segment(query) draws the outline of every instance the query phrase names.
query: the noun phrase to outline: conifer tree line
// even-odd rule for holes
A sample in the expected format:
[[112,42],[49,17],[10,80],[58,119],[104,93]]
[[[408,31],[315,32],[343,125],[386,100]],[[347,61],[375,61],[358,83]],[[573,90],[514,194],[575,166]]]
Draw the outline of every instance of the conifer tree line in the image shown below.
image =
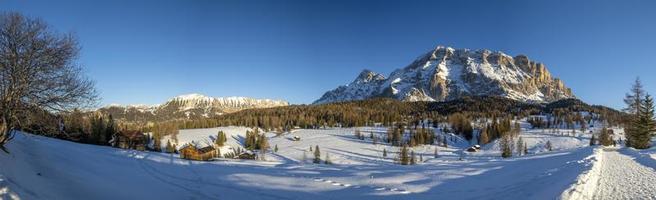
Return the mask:
[[[443,102],[404,102],[393,99],[384,98],[316,105],[296,105],[281,107],[258,109],[250,109],[211,118],[170,120],[166,122],[176,122],[180,129],[208,128],[223,126],[232,126],[259,127],[266,131],[285,132],[297,127],[309,129],[331,127],[348,127],[371,126],[375,124],[389,127],[399,124],[416,124],[420,121],[428,119],[432,122],[446,122],[451,117],[454,122],[465,116],[471,120],[496,117],[501,118],[519,118],[541,114],[549,114],[556,116],[548,122],[564,126],[568,117],[579,123],[587,117],[577,118],[573,113],[581,111],[596,113],[593,117],[597,120],[609,121],[609,123],[619,124],[623,114],[612,109],[601,106],[590,106],[578,100],[570,99],[562,100],[544,105],[525,103],[500,97],[464,97],[464,98]],[[121,124],[129,124],[141,129],[148,129],[150,125],[121,118]],[[465,126],[454,127],[459,134],[470,135],[469,127],[464,123],[457,123]]]
[[106,116],[100,113],[84,114],[76,110],[71,114],[64,117],[63,121],[64,123],[63,130],[66,135],[82,143],[101,145],[110,145],[110,141],[120,129],[111,115]]
[[[101,130],[139,130],[145,133],[151,132],[151,141],[158,143],[165,136],[170,135],[173,141],[179,129],[204,128],[233,125],[238,126],[258,127],[266,131],[284,132],[296,127],[301,128],[347,127],[380,125],[390,127],[386,138],[371,138],[377,142],[385,141],[395,146],[441,143],[446,144],[447,138],[432,135],[429,128],[440,129],[460,135],[470,140],[475,136],[481,145],[500,138],[511,129],[510,120],[541,114],[550,114],[550,120],[543,122],[552,126],[567,126],[568,119],[572,119],[572,124],[590,123],[589,120],[605,120],[609,124],[618,124],[623,114],[608,108],[588,105],[576,100],[563,100],[544,105],[523,103],[498,97],[472,97],[444,102],[403,102],[392,99],[376,99],[320,105],[299,105],[261,109],[252,109],[224,115],[217,118],[210,118],[195,120],[174,120],[151,123],[141,123],[115,119],[101,112],[86,112],[76,111],[59,115],[63,120],[64,132],[57,137],[79,142],[97,144],[105,144],[109,136],[100,134]],[[57,127],[56,120],[48,125],[41,120],[40,127]],[[485,121],[483,127],[472,127],[473,121]],[[46,113],[48,119],[57,119],[57,115]],[[595,113],[592,115],[579,116],[579,112]],[[100,127],[109,125],[114,128]],[[92,121],[97,128],[92,128]],[[249,144],[253,139],[249,138]]]
[[[394,146],[402,146],[406,145],[412,147],[422,145],[429,145],[433,144],[437,141],[439,141],[437,137],[434,133],[434,130],[429,128],[424,127],[418,128],[419,127],[412,128],[406,131],[406,126],[400,124],[398,125],[387,129],[386,136],[381,140]],[[377,141],[378,136],[374,136],[372,133],[372,140]]]

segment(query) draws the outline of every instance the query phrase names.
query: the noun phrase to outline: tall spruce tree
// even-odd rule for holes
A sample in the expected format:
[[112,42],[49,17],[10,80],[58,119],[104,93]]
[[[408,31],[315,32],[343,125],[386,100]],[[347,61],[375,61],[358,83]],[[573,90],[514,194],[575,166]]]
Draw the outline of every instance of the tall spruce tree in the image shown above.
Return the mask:
[[480,145],[484,145],[488,143],[489,143],[489,141],[488,128],[486,127],[484,127],[481,132],[480,135],[479,139],[479,143]]
[[314,163],[318,164],[322,163],[321,162],[320,154],[321,156],[320,150],[318,145],[317,144],[314,150],[314,157],[315,157],[313,161]]
[[399,153],[399,163],[402,165],[408,165],[410,161],[410,158],[409,158],[407,145],[403,145],[400,150]]
[[653,132],[656,131],[656,124],[654,121],[654,104],[652,96],[647,93],[643,102],[640,106],[640,108],[638,112],[637,121],[633,131],[631,144],[633,148],[640,149],[646,149],[650,147],[651,137]]
[[516,147],[516,151],[518,156],[521,156],[523,154],[524,146],[523,148],[524,143],[522,137],[519,137],[518,141],[517,139]]
[[411,151],[410,160],[410,165],[415,165],[416,163],[416,156],[414,151]]
[[501,142],[500,140],[502,155],[500,155],[504,158],[512,157],[512,139],[510,135],[504,135],[503,137],[502,135]]
[[644,102],[643,100],[645,95],[643,94],[645,93],[641,82],[638,76],[635,81],[631,88],[630,92],[625,95],[624,102],[626,103],[627,107],[623,109],[625,112],[629,113],[630,117],[629,123],[625,126],[625,133],[627,146],[633,146],[634,140],[636,140],[635,136],[640,135],[641,127],[640,123],[642,106]]

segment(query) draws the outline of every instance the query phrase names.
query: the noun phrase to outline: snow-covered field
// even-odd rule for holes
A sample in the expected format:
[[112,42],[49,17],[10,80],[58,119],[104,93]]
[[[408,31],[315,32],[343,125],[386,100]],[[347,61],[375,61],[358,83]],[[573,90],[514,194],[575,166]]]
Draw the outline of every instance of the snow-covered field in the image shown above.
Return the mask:
[[[403,166],[393,163],[399,149],[383,144],[373,144],[368,134],[385,134],[385,128],[364,127],[360,129],[365,136],[365,140],[356,139],[353,134],[354,129],[341,128],[313,130],[298,130],[279,136],[269,134],[271,147],[278,146],[279,151],[267,154],[266,161],[236,160],[221,159],[210,162],[187,161],[170,154],[127,150],[80,144],[21,133],[7,145],[12,154],[0,154],[0,199],[437,199],[580,199],[601,198],[616,199],[629,198],[654,198],[653,181],[656,151],[604,150],[588,146],[589,135],[580,133],[573,136],[564,134],[525,129],[520,134],[528,146],[529,155],[502,160],[496,143],[486,144],[481,152],[467,153],[462,150],[471,144],[453,135],[448,147],[429,145],[414,148],[415,153],[423,158],[417,165]],[[179,144],[193,141],[202,143],[211,141],[220,129],[225,131],[229,137],[228,146],[240,147],[246,127],[223,127],[209,129],[182,130],[178,137]],[[623,196],[606,196],[613,192],[599,190],[622,183],[638,183],[644,179],[652,182],[642,186],[642,193],[628,193]],[[334,165],[312,164],[313,153],[308,148],[320,146],[322,160],[328,154]],[[629,163],[635,171],[614,171],[618,162]],[[545,151],[546,140],[552,142],[554,151]],[[301,136],[301,141],[292,141],[293,136]],[[634,178],[622,182],[627,175]],[[387,157],[382,156],[384,150],[388,152]],[[438,157],[433,156],[437,147]]]

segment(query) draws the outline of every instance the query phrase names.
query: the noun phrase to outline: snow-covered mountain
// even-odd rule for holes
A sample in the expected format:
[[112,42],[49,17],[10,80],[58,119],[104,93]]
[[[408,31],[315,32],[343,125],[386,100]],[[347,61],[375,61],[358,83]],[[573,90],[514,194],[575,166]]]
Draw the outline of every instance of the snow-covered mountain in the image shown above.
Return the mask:
[[525,54],[512,57],[499,51],[495,52],[483,49],[479,50],[459,49],[448,47],[439,46],[419,57],[409,65],[404,68],[395,70],[387,77],[369,70],[365,70],[351,83],[327,92],[319,99],[314,102],[314,104],[366,99],[376,97],[390,97],[405,101],[441,101],[454,99],[464,96],[500,96],[528,102],[549,102],[561,99],[575,97],[560,79],[551,76],[544,64],[530,60]]
[[234,112],[245,109],[258,108],[266,108],[282,106],[286,106],[290,104],[285,101],[265,99],[257,99],[245,97],[210,97],[199,94],[189,94],[175,97],[160,106],[162,108],[172,107],[180,111],[183,111],[197,109],[215,109],[215,110],[227,113]]
[[287,101],[264,99],[257,99],[245,97],[210,97],[199,94],[188,94],[174,97],[162,104],[152,105],[119,105],[113,104],[99,109],[100,112],[111,114],[118,119],[141,120],[164,119],[194,118],[201,117],[210,117],[227,113],[235,112],[246,109],[276,107],[289,105]]

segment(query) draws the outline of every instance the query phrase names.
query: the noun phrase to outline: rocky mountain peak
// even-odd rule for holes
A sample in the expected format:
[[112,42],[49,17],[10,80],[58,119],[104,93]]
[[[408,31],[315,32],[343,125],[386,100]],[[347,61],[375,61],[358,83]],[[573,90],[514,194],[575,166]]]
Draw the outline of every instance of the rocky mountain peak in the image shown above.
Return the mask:
[[548,102],[574,96],[561,80],[552,77],[544,64],[530,60],[526,55],[510,56],[500,51],[493,51],[485,49],[474,50],[466,49],[457,49],[450,47],[439,46],[424,54],[405,67],[394,71],[386,78],[369,70],[365,70],[359,74],[356,80],[352,83],[328,92],[314,103],[324,103],[365,99],[375,97],[389,97],[407,101],[442,101],[467,96],[501,96],[517,100],[535,102]]
[[385,76],[381,74],[377,73],[367,69],[364,69],[353,82],[356,83],[366,83],[374,81],[384,80],[385,78]]

